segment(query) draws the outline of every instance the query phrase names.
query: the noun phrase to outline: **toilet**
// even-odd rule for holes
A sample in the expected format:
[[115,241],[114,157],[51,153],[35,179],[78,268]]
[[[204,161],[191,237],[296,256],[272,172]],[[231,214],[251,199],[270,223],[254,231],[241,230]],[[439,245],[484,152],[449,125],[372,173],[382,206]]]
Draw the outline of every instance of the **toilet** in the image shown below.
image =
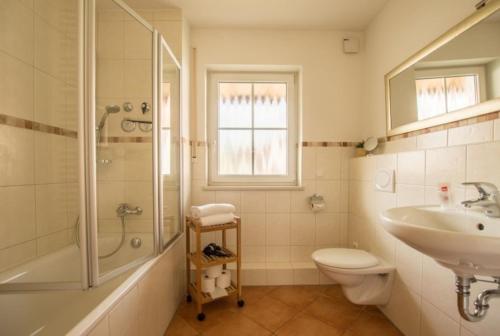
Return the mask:
[[394,274],[395,266],[394,266],[364,250],[357,249],[335,248],[328,248],[315,251],[311,256],[320,271],[340,285],[346,297],[353,303],[361,305],[383,305],[388,302],[391,292]]

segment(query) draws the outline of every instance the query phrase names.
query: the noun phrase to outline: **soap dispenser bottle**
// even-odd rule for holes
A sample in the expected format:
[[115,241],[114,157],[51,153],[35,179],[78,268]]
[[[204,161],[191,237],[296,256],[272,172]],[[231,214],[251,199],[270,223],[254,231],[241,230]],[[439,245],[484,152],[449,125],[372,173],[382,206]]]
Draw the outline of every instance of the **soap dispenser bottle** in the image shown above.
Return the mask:
[[444,183],[443,183],[439,185],[439,194],[440,204],[442,209],[446,209],[450,208],[451,202],[449,188],[448,184]]

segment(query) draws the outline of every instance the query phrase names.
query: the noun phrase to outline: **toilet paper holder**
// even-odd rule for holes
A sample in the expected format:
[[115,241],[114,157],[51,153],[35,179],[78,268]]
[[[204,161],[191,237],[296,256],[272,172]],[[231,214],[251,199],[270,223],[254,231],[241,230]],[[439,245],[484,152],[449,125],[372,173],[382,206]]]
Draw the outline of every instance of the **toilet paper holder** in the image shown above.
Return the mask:
[[309,197],[309,204],[311,205],[311,209],[314,211],[318,211],[322,210],[325,206],[325,201],[323,196],[319,194],[316,193]]

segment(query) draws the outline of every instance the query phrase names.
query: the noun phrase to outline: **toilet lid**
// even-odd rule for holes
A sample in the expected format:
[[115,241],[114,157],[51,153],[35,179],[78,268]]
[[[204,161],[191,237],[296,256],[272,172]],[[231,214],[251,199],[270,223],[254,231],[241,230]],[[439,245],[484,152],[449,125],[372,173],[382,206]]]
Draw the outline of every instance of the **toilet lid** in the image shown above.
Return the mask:
[[352,269],[365,268],[371,267],[377,265],[379,262],[377,258],[371,254],[363,250],[338,248],[329,248],[316,251],[312,254],[313,260],[321,264],[332,267]]

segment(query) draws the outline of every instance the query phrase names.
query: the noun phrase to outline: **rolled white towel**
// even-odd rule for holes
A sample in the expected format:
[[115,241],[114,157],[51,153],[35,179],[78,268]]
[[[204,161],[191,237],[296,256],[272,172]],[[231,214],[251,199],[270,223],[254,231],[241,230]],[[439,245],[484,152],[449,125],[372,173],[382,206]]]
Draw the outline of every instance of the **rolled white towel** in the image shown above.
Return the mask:
[[221,203],[217,204],[207,204],[199,206],[191,206],[191,215],[195,218],[200,218],[213,215],[222,214],[234,213],[236,210],[235,206],[231,204]]
[[202,226],[216,225],[229,223],[234,221],[234,214],[232,213],[227,213],[223,214],[218,214],[199,218],[199,220]]

